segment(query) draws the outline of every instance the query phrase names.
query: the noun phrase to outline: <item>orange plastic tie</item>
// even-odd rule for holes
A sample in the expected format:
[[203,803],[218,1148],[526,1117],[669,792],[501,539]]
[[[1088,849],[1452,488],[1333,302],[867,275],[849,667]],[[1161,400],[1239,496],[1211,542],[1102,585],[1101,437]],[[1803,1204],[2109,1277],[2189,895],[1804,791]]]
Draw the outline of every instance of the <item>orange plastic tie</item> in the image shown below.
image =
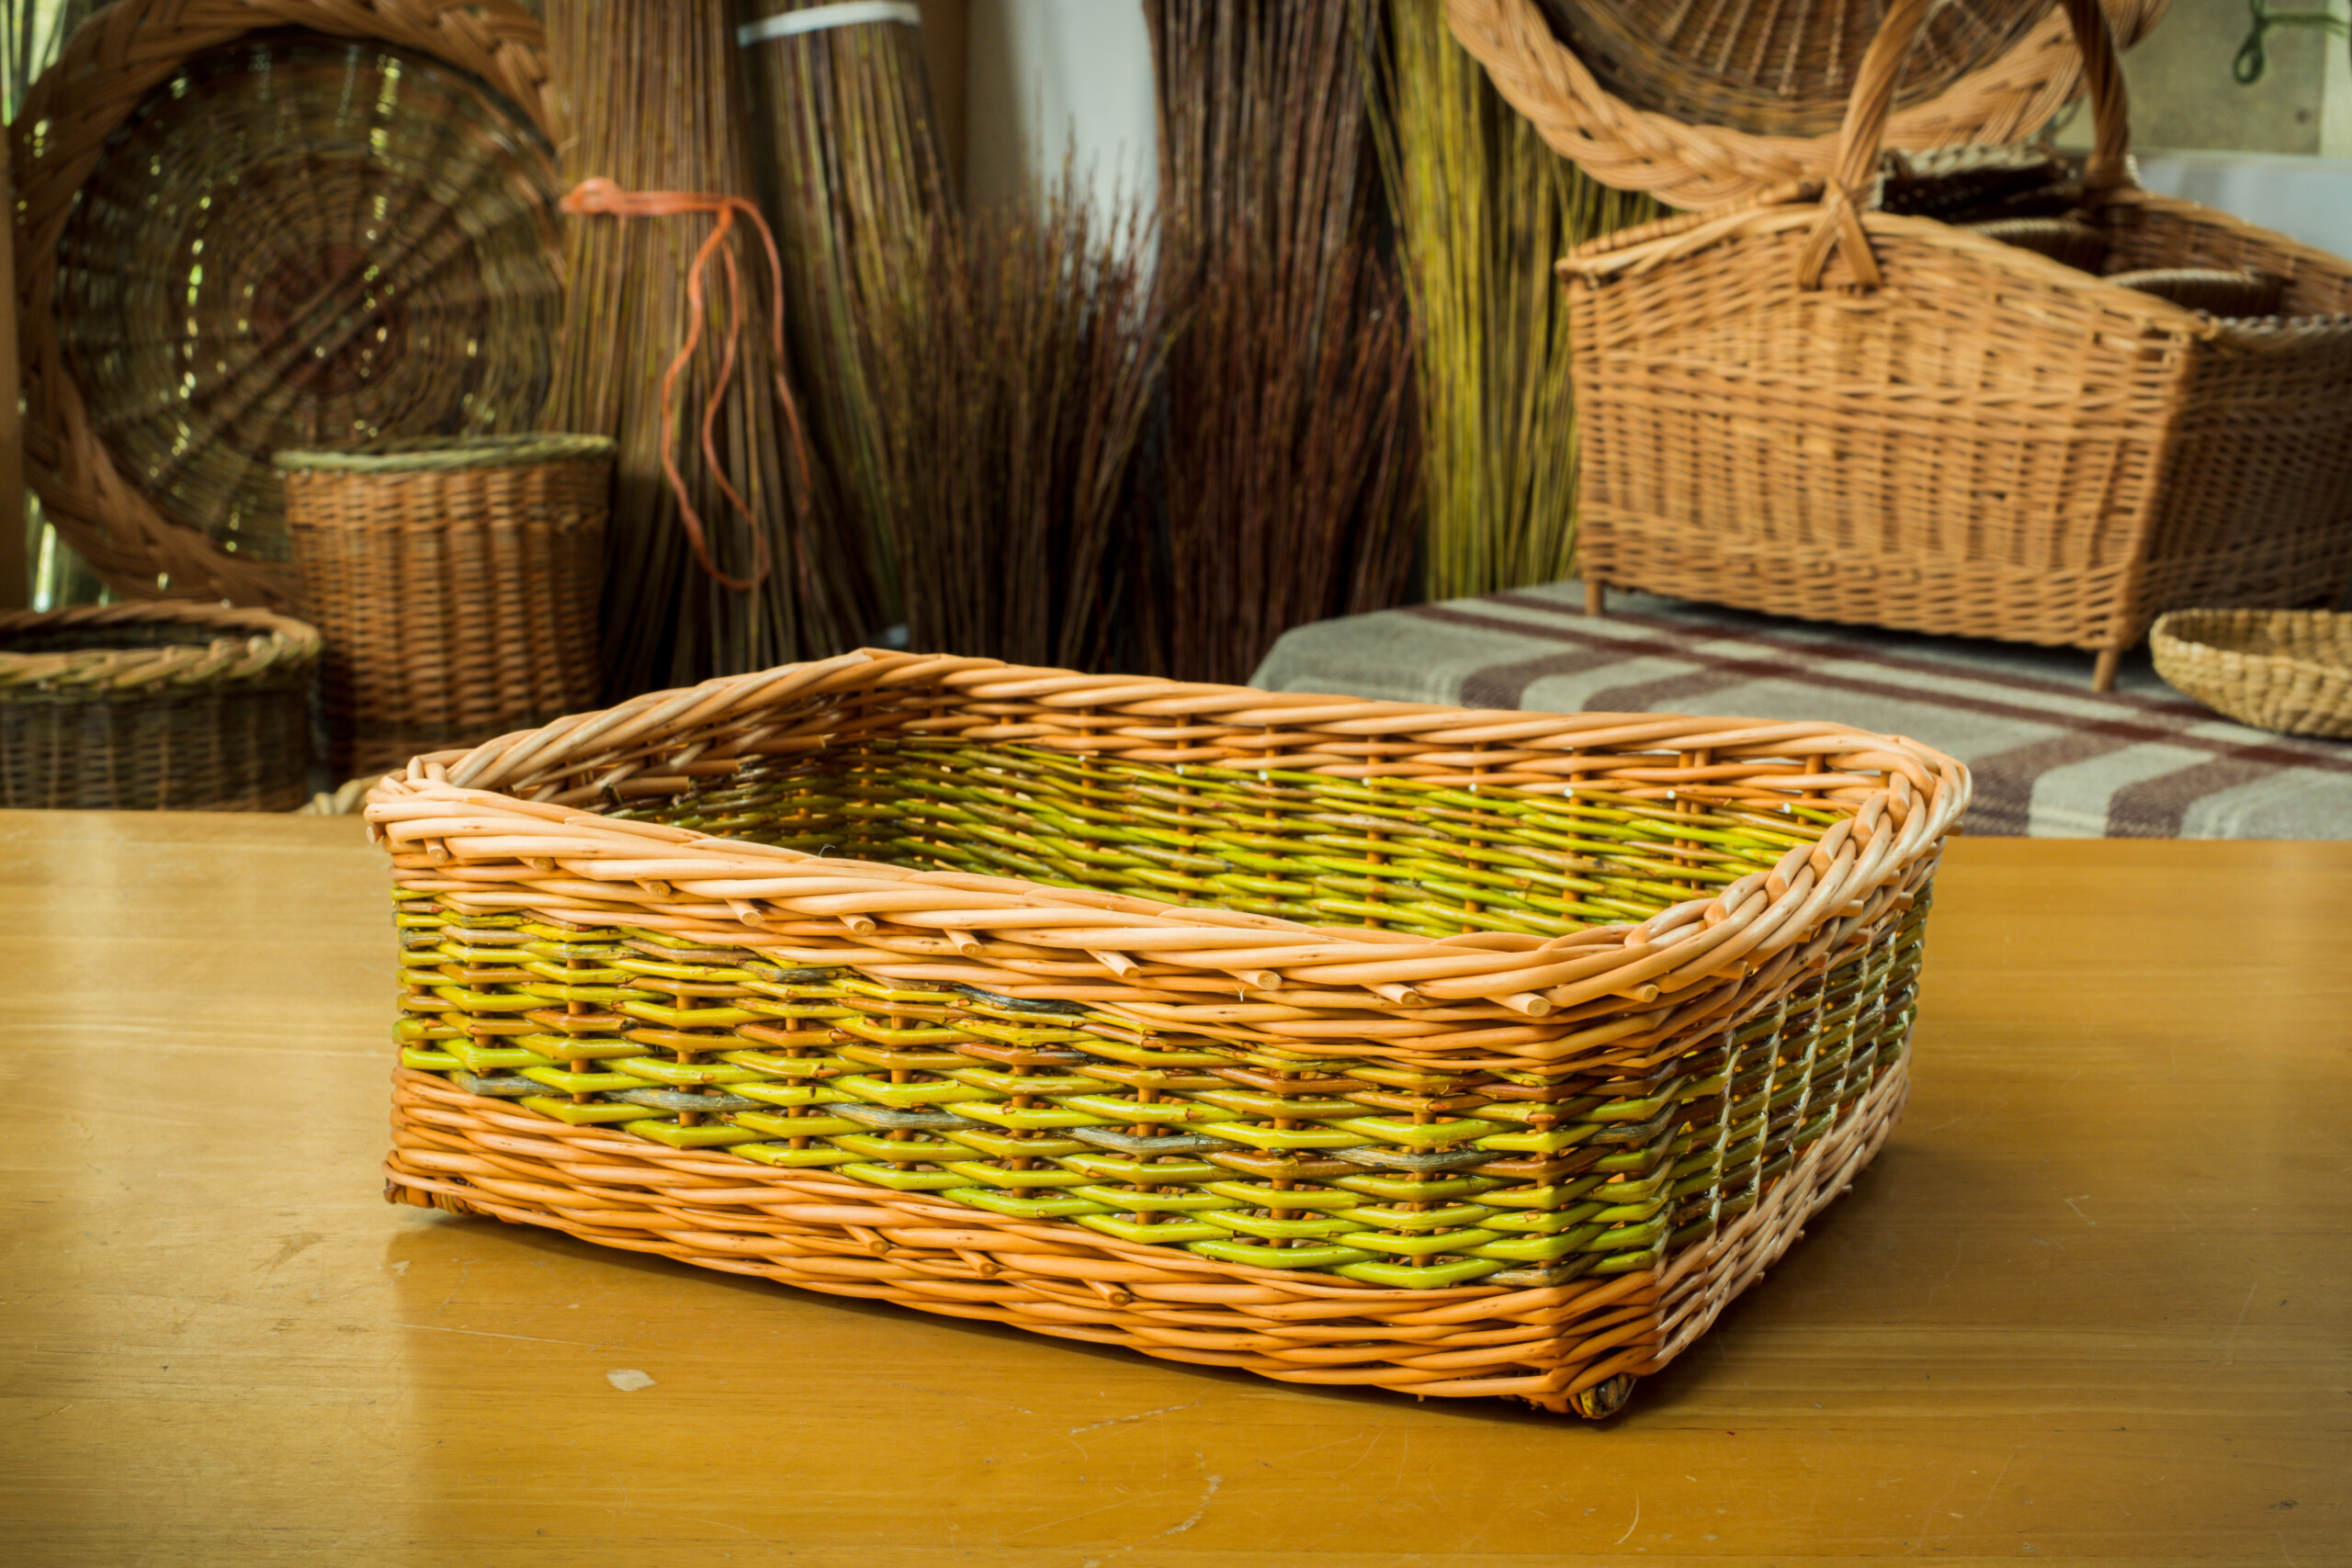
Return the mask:
[[[764,581],[772,570],[771,544],[745,500],[727,478],[716,448],[716,420],[736,369],[743,317],[741,274],[732,251],[725,244],[739,212],[757,230],[765,248],[772,278],[771,331],[775,394],[785,414],[800,479],[796,508],[806,518],[812,481],[801,419],[785,376],[784,309],[780,252],[768,226],[753,203],[733,196],[678,191],[625,191],[609,179],[592,175],[561,197],[559,209],[569,215],[651,218],[707,213],[718,220],[698,251],[688,276],[689,327],[685,340],[668,367],[661,386],[662,465],[679,505],[681,521],[702,569],[713,580],[732,590],[748,592]],[[722,263],[728,289],[729,326],[717,378],[701,420],[701,447],[709,474],[754,538],[757,566],[751,579],[738,579],[718,569],[710,555],[703,520],[689,498],[676,457],[676,385],[700,346],[705,324],[705,276],[715,256]]]

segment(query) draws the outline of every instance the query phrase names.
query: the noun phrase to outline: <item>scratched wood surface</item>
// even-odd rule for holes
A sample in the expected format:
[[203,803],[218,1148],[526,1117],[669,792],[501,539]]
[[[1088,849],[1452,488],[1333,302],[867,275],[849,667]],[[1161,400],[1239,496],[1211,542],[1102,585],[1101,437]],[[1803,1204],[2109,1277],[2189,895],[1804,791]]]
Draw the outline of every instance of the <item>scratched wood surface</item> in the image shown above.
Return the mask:
[[1287,1387],[712,1275],[528,1230],[384,1206],[378,1197],[391,951],[378,860],[351,819],[0,813],[0,1560],[25,1564],[784,1562],[863,1568],[1526,1568],[1576,1555],[1716,1564],[2079,1556],[2188,1563],[2346,1562],[2352,1309],[2344,1195],[2352,1151],[2352,845],[1962,840],[1939,885],[1911,1113],[1877,1165],[1755,1294],[1603,1427],[1492,1404]]

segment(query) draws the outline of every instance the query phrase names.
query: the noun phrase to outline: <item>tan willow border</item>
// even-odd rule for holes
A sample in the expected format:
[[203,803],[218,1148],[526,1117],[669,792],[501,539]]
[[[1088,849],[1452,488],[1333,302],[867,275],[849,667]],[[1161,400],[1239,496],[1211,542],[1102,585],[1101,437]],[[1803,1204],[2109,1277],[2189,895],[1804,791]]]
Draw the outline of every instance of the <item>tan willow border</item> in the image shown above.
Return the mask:
[[[1645,716],[1477,711],[1005,666],[991,660],[869,650],[662,694],[414,762],[371,791],[365,815],[407,887],[446,893],[469,908],[526,908],[598,923],[616,919],[723,944],[759,947],[791,962],[849,964],[914,978],[932,966],[989,970],[1003,984],[1081,986],[1159,1027],[1236,1024],[1259,1039],[1317,1034],[1331,1010],[1374,1010],[1399,1021],[1383,1043],[1406,1054],[1468,1050],[1535,1066],[1591,1048],[1563,1010],[1643,1005],[1640,1031],[1670,1031],[1675,993],[1749,970],[1836,919],[1873,919],[1962,817],[1970,785],[1961,764],[1915,742],[1826,725]],[[1690,787],[1758,804],[1833,802],[1850,813],[1775,866],[1634,924],[1590,929],[1549,941],[1488,932],[1437,941],[952,873],[828,858],[596,815],[594,806],[674,793],[733,771],[736,759],[809,752],[854,738],[859,697],[947,696],[921,730],[1161,765],[1187,763],[1564,793],[1579,784],[1659,798]],[[1153,984],[1145,963],[1194,976],[1182,991]],[[1204,1009],[1197,980],[1215,979],[1230,1002]],[[1083,729],[1053,722],[1086,714]]]

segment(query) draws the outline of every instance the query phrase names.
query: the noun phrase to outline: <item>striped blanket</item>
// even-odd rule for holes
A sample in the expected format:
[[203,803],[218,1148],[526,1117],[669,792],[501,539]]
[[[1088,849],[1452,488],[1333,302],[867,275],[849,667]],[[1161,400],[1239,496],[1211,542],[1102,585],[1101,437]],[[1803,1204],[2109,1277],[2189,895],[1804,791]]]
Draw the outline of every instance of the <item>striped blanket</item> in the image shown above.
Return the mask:
[[2233,724],[2172,690],[2154,674],[2143,649],[2128,659],[2113,694],[2093,694],[2089,653],[1798,622],[1616,592],[1603,618],[1584,615],[1580,585],[1570,582],[1329,621],[1291,630],[1270,653],[1250,683],[1267,689],[1547,712],[1618,711],[1838,722],[1915,739],[1967,762],[1976,784],[1966,831],[1995,836],[2312,839],[2352,839],[2352,742],[2285,738]]

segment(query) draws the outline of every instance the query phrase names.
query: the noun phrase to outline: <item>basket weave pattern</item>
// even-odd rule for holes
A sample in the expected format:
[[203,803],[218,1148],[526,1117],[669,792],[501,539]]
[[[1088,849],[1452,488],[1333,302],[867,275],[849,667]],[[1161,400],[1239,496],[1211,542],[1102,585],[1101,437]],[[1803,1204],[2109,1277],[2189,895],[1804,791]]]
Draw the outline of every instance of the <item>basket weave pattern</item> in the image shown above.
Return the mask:
[[420,751],[469,744],[588,705],[598,693],[597,612],[614,445],[603,436],[545,435],[391,443],[355,453],[279,453],[304,610],[327,637],[324,682],[336,777],[397,766]]
[[2324,611],[2175,611],[2159,618],[2151,631],[2151,647],[2157,672],[2171,685],[2222,713],[2253,727],[2289,734],[2352,739],[2352,615]]
[[[1880,74],[1858,90],[1838,177],[1784,202],[1673,220],[1581,246],[1561,265],[1571,293],[1577,412],[1584,431],[1579,546],[1585,580],[1798,616],[2117,651],[2133,644],[2157,613],[2178,604],[2285,605],[2333,596],[2352,567],[2352,265],[2249,224],[2130,186],[2121,74],[2105,34],[2086,30],[2100,141],[2086,175],[2110,271],[2249,267],[2281,283],[2277,316],[2221,320],[1934,219],[1856,209],[1876,166],[1891,48],[1871,57]],[[2076,0],[2075,19],[2096,30],[2098,6]]]
[[1635,716],[1495,715],[1007,668],[989,661],[871,653],[707,684],[417,762],[371,793],[368,818],[393,853],[407,978],[390,1194],[808,1285],[1291,1379],[1525,1398],[1594,1414],[1686,1346],[1871,1154],[1899,1111],[1928,875],[1966,795],[1965,773],[1932,751],[1833,728]]
[[121,604],[0,615],[0,807],[16,808],[238,810],[283,811],[298,807],[307,793],[309,686],[321,642],[313,628],[266,612],[189,604]]

